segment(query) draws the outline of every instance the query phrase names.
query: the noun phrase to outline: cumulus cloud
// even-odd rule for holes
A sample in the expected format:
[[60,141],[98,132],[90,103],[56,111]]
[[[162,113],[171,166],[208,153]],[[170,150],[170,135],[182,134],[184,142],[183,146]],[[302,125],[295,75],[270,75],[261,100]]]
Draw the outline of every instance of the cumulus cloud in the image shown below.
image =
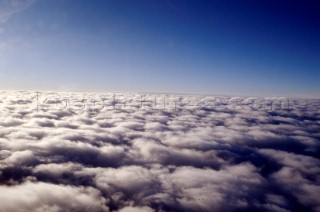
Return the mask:
[[152,212],[155,211],[151,208],[146,206],[140,207],[136,207],[129,206],[125,207],[119,210],[118,212]]
[[235,105],[225,97],[197,96],[181,96],[158,94],[145,94],[53,93],[13,92],[6,91],[0,93],[0,197],[2,201],[0,211],[171,211],[232,211],[236,210],[269,211],[320,211],[320,204],[317,198],[320,189],[320,125],[319,100],[310,100],[296,99],[290,100],[290,108],[280,108],[276,104],[272,107],[266,103],[260,107],[250,104]]
[[87,187],[75,187],[38,182],[24,182],[23,184],[7,187],[9,186],[0,186],[0,195],[2,202],[0,211],[62,211],[108,211],[106,204],[106,200],[101,196],[99,191],[93,188]]

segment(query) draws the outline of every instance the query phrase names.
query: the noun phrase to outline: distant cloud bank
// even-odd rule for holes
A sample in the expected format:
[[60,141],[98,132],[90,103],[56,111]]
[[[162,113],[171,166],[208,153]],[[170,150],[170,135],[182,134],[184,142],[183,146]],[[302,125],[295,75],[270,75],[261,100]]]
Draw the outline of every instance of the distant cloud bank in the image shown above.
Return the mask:
[[[151,94],[144,96],[148,101],[141,102],[141,94],[118,94],[116,107],[102,107],[103,103],[91,100],[102,98],[100,93],[42,93],[41,96],[31,92],[0,92],[0,196],[1,202],[0,211],[187,211],[320,211],[320,202],[317,196],[320,192],[320,100],[290,99],[290,108],[279,108],[257,109],[257,103],[236,105],[215,104],[192,107],[185,101],[181,101],[178,105],[174,103],[177,98],[173,95]],[[172,100],[169,108],[153,108],[155,99],[162,100],[167,98]],[[193,102],[215,102],[210,96],[191,96],[187,98]],[[104,94],[109,103],[115,103],[112,94]]]

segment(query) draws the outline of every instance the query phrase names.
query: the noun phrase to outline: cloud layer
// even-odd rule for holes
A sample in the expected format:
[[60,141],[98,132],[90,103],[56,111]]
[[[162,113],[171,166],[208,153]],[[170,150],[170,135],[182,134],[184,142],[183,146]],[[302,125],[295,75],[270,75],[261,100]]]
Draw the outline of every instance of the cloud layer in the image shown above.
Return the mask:
[[240,105],[226,105],[209,96],[178,96],[159,94],[123,94],[69,93],[2,92],[0,102],[0,197],[2,201],[0,211],[178,211],[231,211],[235,210],[284,211],[301,210],[320,211],[320,202],[317,197],[320,192],[320,127],[319,100],[290,100],[290,108],[260,107],[247,101]]

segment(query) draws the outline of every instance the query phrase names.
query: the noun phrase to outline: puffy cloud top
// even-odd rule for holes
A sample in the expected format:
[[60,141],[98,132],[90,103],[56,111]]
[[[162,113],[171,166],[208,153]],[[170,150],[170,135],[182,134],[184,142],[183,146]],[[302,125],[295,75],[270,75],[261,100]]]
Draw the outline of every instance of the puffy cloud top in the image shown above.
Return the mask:
[[274,211],[320,211],[320,203],[316,195],[320,193],[320,100],[284,99],[231,99],[227,97],[195,96],[182,96],[159,94],[142,94],[58,93],[15,92],[1,92],[0,97],[0,196],[1,202],[0,211],[201,211],[222,211],[245,210]]

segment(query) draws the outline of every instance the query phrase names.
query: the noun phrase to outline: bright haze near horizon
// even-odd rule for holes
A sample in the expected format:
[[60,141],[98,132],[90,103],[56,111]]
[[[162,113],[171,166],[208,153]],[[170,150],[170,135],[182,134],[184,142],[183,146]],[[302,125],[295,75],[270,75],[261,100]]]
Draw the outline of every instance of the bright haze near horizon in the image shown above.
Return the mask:
[[287,95],[298,94],[319,96],[320,62],[320,2],[315,0],[301,1],[257,1],[253,0],[231,1],[183,1],[167,0],[157,1],[135,0],[107,1],[99,0],[0,0],[0,89],[27,90],[50,90],[75,91],[79,90],[104,91],[138,91],[222,94],[280,94]]
[[320,74],[320,1],[303,0],[183,0],[0,0],[0,212],[74,212],[212,212],[239,211],[280,212],[301,211],[320,212],[320,88],[319,84]]

